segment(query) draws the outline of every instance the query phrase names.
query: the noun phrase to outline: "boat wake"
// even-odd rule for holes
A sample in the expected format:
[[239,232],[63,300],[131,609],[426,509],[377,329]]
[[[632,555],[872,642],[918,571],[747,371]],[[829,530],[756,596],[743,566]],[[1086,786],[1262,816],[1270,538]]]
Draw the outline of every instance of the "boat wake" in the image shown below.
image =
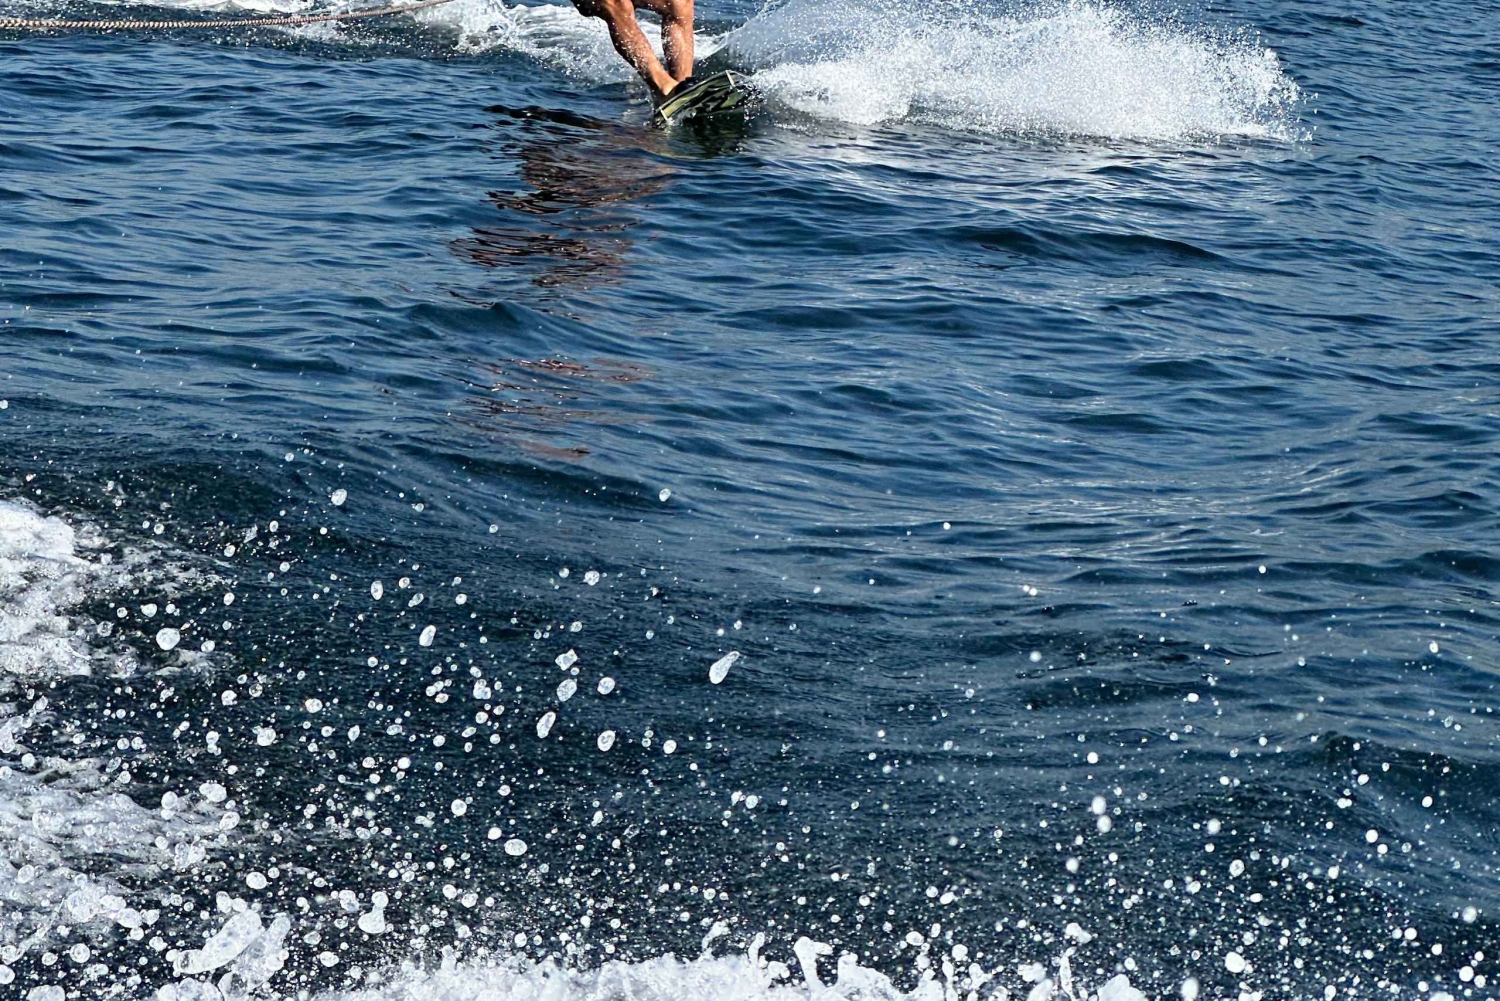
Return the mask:
[[[917,123],[984,135],[1197,141],[1239,136],[1292,142],[1305,134],[1299,119],[1303,93],[1253,31],[1216,29],[1086,0],[992,9],[955,0],[932,0],[919,6],[883,0],[791,0],[725,32],[699,27],[697,54],[745,72],[787,123],[811,118],[863,126]],[[584,84],[630,84],[635,78],[612,49],[602,20],[585,18],[567,3],[508,4],[499,0],[456,0],[409,16],[424,30],[444,35],[446,51],[472,55],[507,52],[531,59]],[[167,0],[166,6],[203,12],[310,13],[325,9],[311,0]],[[278,29],[321,43],[370,46],[362,27],[328,24]],[[653,18],[642,18],[643,29],[659,52],[661,39]]]

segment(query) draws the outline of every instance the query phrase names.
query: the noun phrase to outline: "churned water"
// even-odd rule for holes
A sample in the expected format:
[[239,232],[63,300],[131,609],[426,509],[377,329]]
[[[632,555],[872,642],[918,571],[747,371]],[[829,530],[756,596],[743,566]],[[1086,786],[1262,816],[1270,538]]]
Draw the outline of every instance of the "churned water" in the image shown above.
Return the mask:
[[[650,130],[647,102],[592,23],[563,6],[460,0],[421,13],[345,26],[3,35],[0,67],[0,998],[64,999],[633,999],[1453,999],[1494,997],[1500,951],[1500,607],[1499,9],[1493,4],[1247,0],[1202,4],[704,0],[699,51],[748,76],[763,97],[746,125]],[[0,16],[191,19],[211,9],[12,0]]]

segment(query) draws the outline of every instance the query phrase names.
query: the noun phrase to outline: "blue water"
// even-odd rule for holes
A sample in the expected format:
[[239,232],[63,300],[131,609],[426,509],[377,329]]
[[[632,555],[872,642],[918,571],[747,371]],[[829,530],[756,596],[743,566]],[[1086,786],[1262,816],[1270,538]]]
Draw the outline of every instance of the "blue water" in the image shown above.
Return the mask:
[[[0,982],[37,1001],[77,997],[792,998],[836,982],[835,997],[1053,997],[1148,998],[1491,997],[1500,947],[1496,733],[1500,498],[1500,7],[1493,3],[997,4],[704,0],[698,32],[709,65],[741,69],[762,96],[750,121],[659,131],[601,31],[566,8],[461,0],[433,11],[346,27],[0,34]],[[13,2],[0,16],[193,18],[195,10]]]

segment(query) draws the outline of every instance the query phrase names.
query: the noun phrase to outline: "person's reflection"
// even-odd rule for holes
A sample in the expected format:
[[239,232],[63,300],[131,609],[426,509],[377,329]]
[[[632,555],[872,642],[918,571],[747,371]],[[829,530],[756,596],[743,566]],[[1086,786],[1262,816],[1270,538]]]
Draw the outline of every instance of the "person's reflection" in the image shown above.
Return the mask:
[[517,268],[531,285],[546,289],[564,286],[576,289],[619,280],[633,243],[629,234],[641,219],[622,205],[660,191],[677,171],[642,149],[640,131],[590,120],[578,115],[494,108],[486,109],[520,121],[504,121],[499,139],[490,147],[497,156],[519,163],[519,186],[514,190],[493,190],[485,196],[501,212],[498,223],[475,227],[471,236],[453,241],[454,252],[486,269]]
[[[600,358],[582,362],[551,358],[533,360],[517,358],[502,362],[482,363],[479,367],[483,382],[464,380],[472,390],[469,412],[457,419],[489,433],[502,428],[509,443],[538,457],[574,462],[594,451],[591,447],[576,440],[575,436],[590,429],[600,419],[601,407],[620,396],[611,389],[648,380],[652,372],[638,363]],[[609,422],[616,426],[635,419],[614,411]]]

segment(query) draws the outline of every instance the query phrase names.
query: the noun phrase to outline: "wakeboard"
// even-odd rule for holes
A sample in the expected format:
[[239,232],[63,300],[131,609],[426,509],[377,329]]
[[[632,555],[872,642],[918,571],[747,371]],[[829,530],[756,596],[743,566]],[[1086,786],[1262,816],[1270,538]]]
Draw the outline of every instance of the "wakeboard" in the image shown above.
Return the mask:
[[741,78],[729,70],[701,78],[690,78],[677,86],[654,110],[653,123],[663,126],[689,119],[699,119],[742,110],[752,94]]

